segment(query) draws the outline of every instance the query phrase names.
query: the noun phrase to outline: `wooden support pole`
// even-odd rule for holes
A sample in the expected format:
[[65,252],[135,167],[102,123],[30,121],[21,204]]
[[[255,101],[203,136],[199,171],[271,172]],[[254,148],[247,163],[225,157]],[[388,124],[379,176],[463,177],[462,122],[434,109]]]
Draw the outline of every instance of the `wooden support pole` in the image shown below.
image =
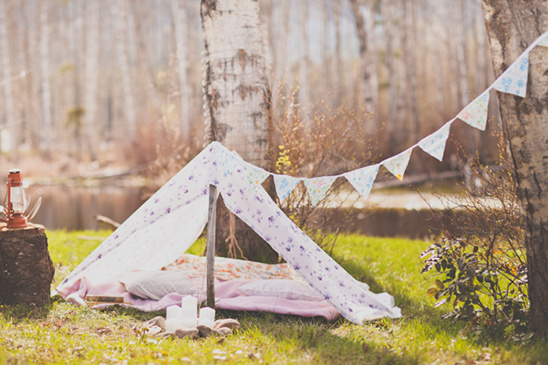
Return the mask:
[[207,296],[206,300],[207,306],[214,308],[215,306],[215,297],[214,274],[215,246],[216,217],[217,195],[217,187],[213,185],[209,185],[209,205],[208,218],[206,260],[207,258],[206,279],[206,290]]

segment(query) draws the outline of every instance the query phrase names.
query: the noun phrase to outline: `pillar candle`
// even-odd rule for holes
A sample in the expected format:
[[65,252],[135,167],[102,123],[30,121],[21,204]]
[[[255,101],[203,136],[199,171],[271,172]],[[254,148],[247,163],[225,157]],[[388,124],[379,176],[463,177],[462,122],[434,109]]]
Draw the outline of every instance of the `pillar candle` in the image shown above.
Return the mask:
[[198,322],[199,325],[204,325],[212,328],[215,320],[215,309],[208,307],[204,307],[200,309],[200,314]]

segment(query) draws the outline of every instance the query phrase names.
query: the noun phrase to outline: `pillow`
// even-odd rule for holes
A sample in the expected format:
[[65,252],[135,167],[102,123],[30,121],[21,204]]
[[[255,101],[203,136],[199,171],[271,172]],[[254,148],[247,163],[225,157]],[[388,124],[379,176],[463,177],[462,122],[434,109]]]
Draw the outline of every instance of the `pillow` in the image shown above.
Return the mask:
[[322,295],[311,287],[308,283],[294,280],[274,279],[268,280],[260,280],[252,281],[239,287],[239,290],[243,293],[250,296],[268,296],[296,300],[320,301],[324,300]]
[[171,293],[175,293],[183,295],[199,294],[199,290],[188,276],[182,272],[172,271],[137,271],[124,274],[119,280],[125,287],[128,292],[140,298],[158,300]]

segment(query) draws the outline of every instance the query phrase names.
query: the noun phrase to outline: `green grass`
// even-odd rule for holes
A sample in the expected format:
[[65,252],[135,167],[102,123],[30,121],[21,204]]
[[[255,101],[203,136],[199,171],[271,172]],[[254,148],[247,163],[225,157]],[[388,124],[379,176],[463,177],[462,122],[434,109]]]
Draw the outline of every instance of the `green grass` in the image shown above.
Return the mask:
[[[507,342],[499,342],[486,345],[467,335],[464,326],[441,320],[444,308],[432,309],[433,299],[425,295],[433,279],[419,275],[422,264],[418,256],[427,246],[426,242],[397,239],[374,238],[359,236],[347,236],[340,239],[332,254],[353,276],[370,284],[372,290],[377,292],[386,291],[394,295],[397,304],[403,309],[404,318],[397,320],[384,319],[359,326],[342,319],[330,324],[321,319],[311,319],[265,313],[220,312],[218,317],[231,317],[240,320],[241,330],[227,338],[213,337],[197,340],[162,339],[141,335],[137,329],[140,323],[162,313],[146,313],[120,308],[98,311],[73,306],[60,300],[45,308],[33,308],[1,306],[0,311],[0,363],[117,363],[140,364],[146,363],[241,364],[249,363],[278,364],[488,364],[546,364],[548,350],[547,341],[518,345]],[[50,254],[57,270],[53,287],[107,236],[108,232],[76,232],[48,231]],[[197,254],[203,250],[203,242],[199,242],[191,251]]]

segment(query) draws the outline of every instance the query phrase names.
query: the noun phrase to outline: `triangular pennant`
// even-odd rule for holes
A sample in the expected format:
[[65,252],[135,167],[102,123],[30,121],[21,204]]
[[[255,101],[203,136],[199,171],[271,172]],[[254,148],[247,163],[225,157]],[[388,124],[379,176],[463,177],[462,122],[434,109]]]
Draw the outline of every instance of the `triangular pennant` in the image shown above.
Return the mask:
[[364,199],[367,199],[371,190],[373,184],[377,175],[380,165],[372,165],[349,172],[344,174],[345,177],[349,182],[360,194]]
[[528,75],[529,62],[528,53],[523,55],[519,61],[510,66],[493,84],[495,89],[502,92],[516,95],[522,97],[526,97],[526,90]]
[[548,35],[546,36],[542,39],[539,41],[538,45],[546,47],[548,47]]
[[483,131],[486,127],[488,113],[489,93],[489,89],[475,99],[458,114],[457,117],[462,120],[466,123],[473,127],[477,128]]
[[412,150],[411,148],[399,154],[384,161],[382,164],[384,166],[396,177],[401,181],[402,179],[410,159]]
[[309,196],[313,205],[316,205],[325,195],[335,180],[336,180],[337,176],[327,176],[323,177],[320,177],[308,179],[303,179],[308,191]]
[[278,175],[274,174],[273,176],[278,197],[281,203],[283,202],[296,187],[300,183],[301,179],[286,175]]
[[251,164],[245,164],[245,176],[250,185],[255,187],[261,185],[270,174],[270,173],[262,169]]
[[446,142],[449,136],[451,123],[449,122],[437,131],[422,139],[418,144],[421,149],[432,156],[441,161],[443,160],[444,151],[445,151]]

